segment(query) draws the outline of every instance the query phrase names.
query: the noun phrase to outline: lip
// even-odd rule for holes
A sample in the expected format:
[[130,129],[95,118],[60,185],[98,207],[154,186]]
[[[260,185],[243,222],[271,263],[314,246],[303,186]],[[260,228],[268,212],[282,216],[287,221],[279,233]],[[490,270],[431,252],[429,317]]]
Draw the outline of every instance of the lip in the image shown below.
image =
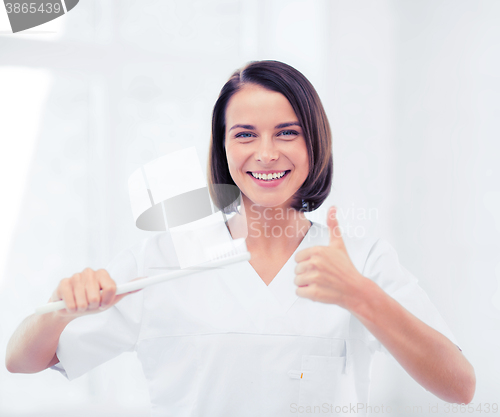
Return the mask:
[[252,171],[247,171],[247,173],[251,173],[252,172],[258,174],[262,174],[277,173],[285,171],[289,171],[290,170],[282,169],[280,170],[270,170]]
[[[275,170],[273,171],[248,171],[247,173],[254,181],[258,185],[265,188],[270,188],[279,186],[287,177],[291,171],[292,170],[287,170],[279,171]],[[284,176],[279,179],[275,180],[260,180],[252,176],[251,172],[264,174],[265,173],[283,172],[284,171],[286,172]]]

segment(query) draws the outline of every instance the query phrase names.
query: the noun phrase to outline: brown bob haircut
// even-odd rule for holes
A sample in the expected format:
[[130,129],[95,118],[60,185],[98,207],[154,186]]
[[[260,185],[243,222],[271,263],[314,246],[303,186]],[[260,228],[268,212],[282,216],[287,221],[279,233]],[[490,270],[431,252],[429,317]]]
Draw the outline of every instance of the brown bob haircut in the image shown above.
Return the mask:
[[[309,175],[303,184],[295,194],[291,205],[295,210],[304,211],[314,211],[322,204],[330,192],[333,174],[333,162],[330,126],[322,104],[316,90],[303,74],[287,64],[278,61],[267,60],[251,62],[241,69],[237,70],[224,85],[214,106],[212,117],[212,127],[211,140],[208,157],[208,170],[207,175],[209,191],[215,205],[226,214],[237,210],[237,195],[233,192],[227,192],[228,188],[238,191],[229,171],[225,149],[225,112],[230,98],[246,84],[258,85],[271,91],[280,93],[288,99],[295,113],[302,128],[307,148],[309,159]],[[216,184],[229,184],[235,187],[217,187]]]

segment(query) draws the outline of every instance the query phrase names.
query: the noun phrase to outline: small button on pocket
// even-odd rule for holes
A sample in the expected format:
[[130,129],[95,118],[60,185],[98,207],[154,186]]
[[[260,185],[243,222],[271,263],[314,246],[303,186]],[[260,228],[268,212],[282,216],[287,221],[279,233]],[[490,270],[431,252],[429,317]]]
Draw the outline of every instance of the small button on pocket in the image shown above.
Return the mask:
[[288,376],[292,379],[301,379],[303,375],[304,374],[300,371],[296,370],[291,370],[288,372]]
[[323,403],[335,405],[341,405],[341,398],[336,398],[341,391],[340,384],[345,371],[346,357],[305,356],[303,356],[299,400],[300,405],[315,407],[321,407]]
[[351,385],[352,375],[349,375],[349,354],[346,341],[344,341],[343,348],[337,351],[342,354],[338,356],[329,356],[303,355],[300,376],[298,371],[290,371],[288,376],[300,379],[299,404],[299,411],[298,416],[309,416],[313,413],[319,413],[323,416],[336,415],[333,412],[336,406],[341,406],[346,405],[350,402],[352,397],[349,392]]

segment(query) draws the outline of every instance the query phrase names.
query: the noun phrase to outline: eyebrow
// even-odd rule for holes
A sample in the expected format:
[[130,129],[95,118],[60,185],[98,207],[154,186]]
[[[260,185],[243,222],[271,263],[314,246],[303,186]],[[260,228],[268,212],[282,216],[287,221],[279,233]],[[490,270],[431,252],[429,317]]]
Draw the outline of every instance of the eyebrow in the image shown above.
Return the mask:
[[[275,129],[279,129],[291,126],[296,126],[301,127],[300,123],[298,122],[285,122],[287,123],[282,123],[275,126]],[[256,127],[252,125],[237,124],[233,126],[228,130],[230,131],[236,128],[241,128],[245,129],[254,130],[256,129]]]

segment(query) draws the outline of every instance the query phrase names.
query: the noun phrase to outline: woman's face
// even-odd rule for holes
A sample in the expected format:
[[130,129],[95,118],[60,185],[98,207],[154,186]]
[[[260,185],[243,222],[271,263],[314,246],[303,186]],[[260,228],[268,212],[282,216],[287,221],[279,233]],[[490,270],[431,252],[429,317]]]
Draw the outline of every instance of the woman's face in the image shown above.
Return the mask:
[[279,207],[286,209],[291,205],[293,196],[305,181],[309,172],[308,152],[302,129],[290,103],[283,95],[253,84],[247,84],[230,98],[226,110],[225,119],[226,125],[225,146],[229,170],[233,180],[240,189],[244,199],[248,198],[252,203],[266,207]]

